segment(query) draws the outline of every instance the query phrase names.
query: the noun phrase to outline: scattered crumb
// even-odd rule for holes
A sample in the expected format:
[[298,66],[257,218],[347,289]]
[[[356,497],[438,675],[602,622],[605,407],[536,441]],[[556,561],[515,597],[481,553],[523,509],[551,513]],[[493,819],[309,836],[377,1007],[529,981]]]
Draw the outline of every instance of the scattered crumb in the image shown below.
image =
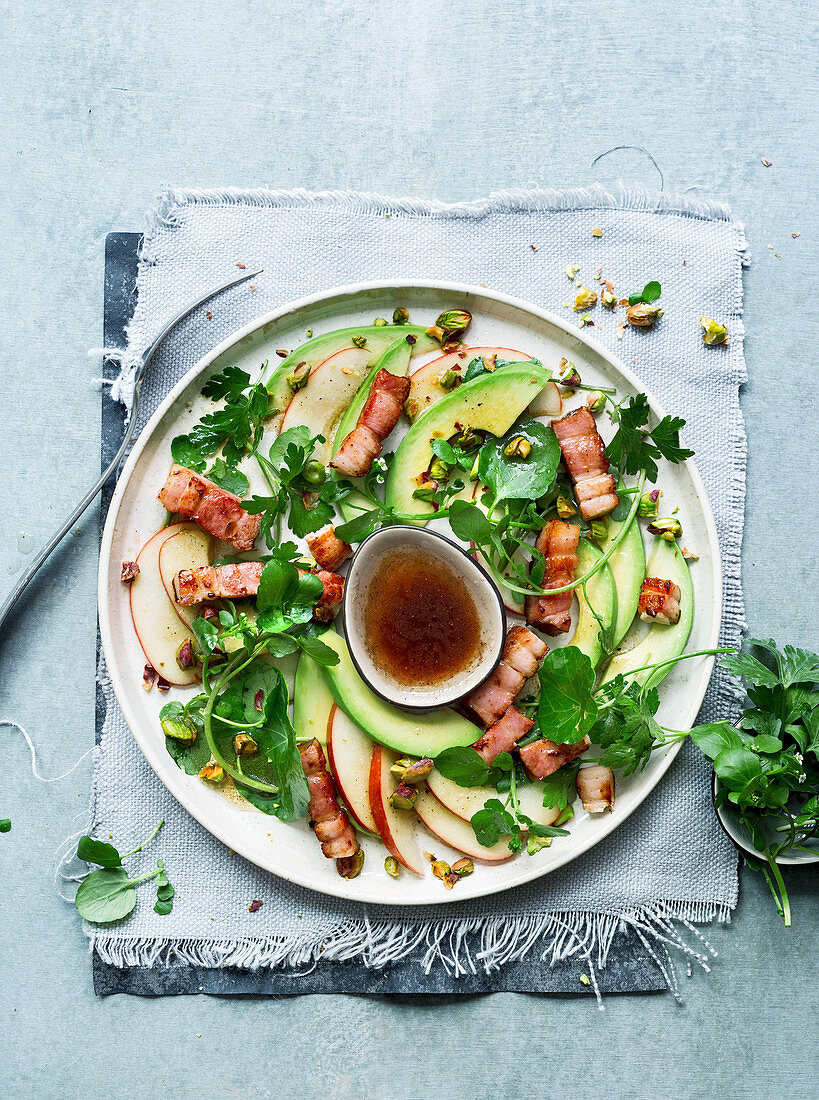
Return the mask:
[[[201,1038],[202,1036],[202,1034],[201,1033],[197,1033],[196,1036],[197,1038]],[[201,986],[200,989],[202,988]]]
[[592,236],[596,238],[600,238],[603,236],[603,232],[601,228],[596,227],[592,229]]
[[537,252],[539,246],[538,246],[534,244],[530,244],[530,247],[533,252]]
[[781,258],[781,254],[777,252],[774,253],[774,254],[777,259]]
[[253,899],[248,907],[249,912],[254,913],[258,911],[263,905],[263,901],[259,899]]
[[617,339],[623,339],[626,327],[626,323],[623,319],[617,322]]
[[766,168],[772,166],[772,163],[763,156],[761,158],[761,162]]
[[251,291],[255,291],[256,287],[256,285],[255,284],[251,284],[249,287],[249,288]]
[[585,986],[590,986],[590,980],[587,974],[583,973],[579,976],[579,981]]
[[245,263],[241,261],[237,261],[235,265],[239,268],[243,270],[247,268]]
[[798,231],[792,233],[792,237],[795,239],[799,237],[800,236],[800,232]]
[[212,312],[208,311],[207,310],[206,315],[207,319],[212,319]]

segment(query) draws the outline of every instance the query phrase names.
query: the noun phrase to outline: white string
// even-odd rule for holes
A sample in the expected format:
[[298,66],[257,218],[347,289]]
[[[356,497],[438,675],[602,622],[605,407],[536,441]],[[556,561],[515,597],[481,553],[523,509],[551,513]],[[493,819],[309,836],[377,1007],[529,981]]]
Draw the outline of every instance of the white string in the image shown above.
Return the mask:
[[65,778],[73,772],[88,755],[94,751],[94,746],[88,749],[75,763],[70,769],[62,774],[52,778],[46,778],[38,771],[36,750],[32,740],[25,728],[15,721],[8,719],[0,719],[0,726],[7,726],[16,729],[24,738],[29,748],[31,756],[31,766],[34,777],[45,783],[53,783]]

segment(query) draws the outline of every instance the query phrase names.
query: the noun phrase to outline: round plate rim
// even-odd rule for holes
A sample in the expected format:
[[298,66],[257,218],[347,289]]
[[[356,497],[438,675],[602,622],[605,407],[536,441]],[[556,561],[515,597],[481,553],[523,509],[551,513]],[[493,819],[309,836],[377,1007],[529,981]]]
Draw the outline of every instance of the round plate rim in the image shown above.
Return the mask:
[[[664,417],[665,411],[637,375],[599,340],[553,313],[523,299],[483,287],[449,281],[417,279],[388,279],[342,285],[297,299],[247,322],[205,355],[174,385],[143,427],[127,459],[111,499],[101,542],[98,575],[98,613],[102,648],[111,685],[133,737],[160,782],[209,833],[255,865],[294,884],[347,901],[354,901],[342,880],[334,890],[313,882],[311,876],[272,868],[229,835],[230,831],[214,823],[208,810],[198,806],[195,799],[173,789],[161,775],[165,762],[158,751],[137,733],[140,723],[131,705],[124,675],[119,669],[111,631],[111,595],[120,582],[106,571],[121,502],[136,466],[155,428],[184,390],[220,356],[258,330],[310,307],[371,292],[420,289],[496,302],[543,321],[584,344],[614,368],[637,391],[646,393],[652,411]],[[451,891],[436,899],[387,896],[370,897],[360,903],[393,906],[445,905],[504,892],[555,872],[591,849],[627,820],[662,780],[682,746],[681,740],[668,749],[648,784],[636,794],[635,803],[624,816],[600,822],[600,830],[567,851],[565,857],[547,867],[523,870],[514,879],[461,891],[457,897]],[[722,561],[716,525],[703,481],[692,458],[685,462],[705,525],[713,565],[712,616],[708,638],[709,648],[717,646],[722,619]],[[714,656],[705,660],[697,707],[701,705],[713,671]]]

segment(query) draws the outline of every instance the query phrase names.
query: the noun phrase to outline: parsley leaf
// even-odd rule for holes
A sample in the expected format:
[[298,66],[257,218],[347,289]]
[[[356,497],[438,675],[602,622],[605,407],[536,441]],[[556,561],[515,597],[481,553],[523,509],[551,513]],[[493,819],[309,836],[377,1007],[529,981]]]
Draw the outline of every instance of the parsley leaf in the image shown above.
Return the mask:
[[623,474],[636,474],[644,469],[649,481],[656,481],[658,474],[657,459],[665,458],[674,464],[692,456],[694,452],[681,446],[678,434],[686,422],[680,418],[666,417],[652,430],[646,430],[650,413],[647,396],[641,393],[631,397],[626,405],[620,408],[618,430],[607,449],[610,462]]

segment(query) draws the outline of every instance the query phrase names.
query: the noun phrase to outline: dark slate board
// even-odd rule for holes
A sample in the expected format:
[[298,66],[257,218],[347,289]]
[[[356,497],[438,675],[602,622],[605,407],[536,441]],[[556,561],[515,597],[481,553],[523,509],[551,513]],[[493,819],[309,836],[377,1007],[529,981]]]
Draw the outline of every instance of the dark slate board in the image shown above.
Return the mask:
[[[220,995],[294,995],[312,993],[349,993],[365,995],[426,996],[434,1004],[437,997],[505,992],[593,995],[580,981],[580,975],[589,968],[582,960],[572,960],[549,967],[534,950],[529,957],[490,975],[482,973],[452,979],[440,966],[427,976],[417,961],[406,961],[375,972],[355,963],[320,963],[308,974],[276,969],[246,971],[233,968],[211,969],[181,966],[150,968],[115,968],[93,956],[94,991],[99,995],[126,993],[143,996],[157,996],[205,993]],[[111,233],[106,238],[104,296],[104,347],[124,347],[126,329],[135,305],[140,233]],[[623,931],[612,945],[606,968],[598,973],[598,983],[603,993],[634,993],[664,990],[667,985],[656,963],[633,932]],[[112,460],[120,441],[124,422],[123,408],[112,401],[107,388],[102,389],[102,469]],[[98,687],[96,718],[98,740],[105,717],[105,701]],[[101,497],[101,530],[114,488],[113,478]],[[105,362],[104,377],[113,379],[119,370],[117,362]]]

